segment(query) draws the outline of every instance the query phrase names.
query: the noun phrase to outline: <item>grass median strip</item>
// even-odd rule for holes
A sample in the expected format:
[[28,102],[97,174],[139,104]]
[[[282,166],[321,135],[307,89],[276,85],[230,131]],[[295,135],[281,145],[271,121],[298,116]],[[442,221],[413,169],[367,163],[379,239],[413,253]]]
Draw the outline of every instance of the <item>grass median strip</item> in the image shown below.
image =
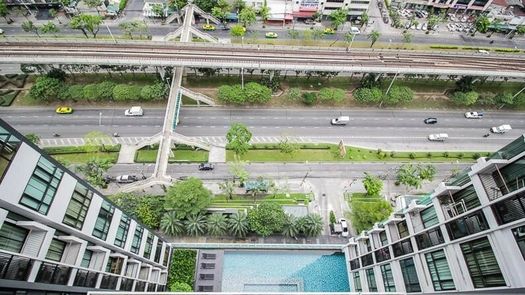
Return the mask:
[[[169,163],[180,162],[207,162],[208,158],[208,151],[202,150],[198,150],[176,149],[178,150],[173,150],[173,154],[169,158]],[[142,149],[137,152],[135,158],[135,163],[155,163],[157,156],[157,149]]]
[[226,195],[215,195],[211,203],[210,208],[236,208],[241,209],[248,208],[254,206],[259,203],[265,201],[275,202],[281,205],[306,205],[310,201],[310,197],[306,194],[300,193],[291,193],[287,195],[285,194],[275,194],[264,196],[261,194],[254,199],[250,194],[246,195],[236,194],[232,196],[232,199],[228,199]]

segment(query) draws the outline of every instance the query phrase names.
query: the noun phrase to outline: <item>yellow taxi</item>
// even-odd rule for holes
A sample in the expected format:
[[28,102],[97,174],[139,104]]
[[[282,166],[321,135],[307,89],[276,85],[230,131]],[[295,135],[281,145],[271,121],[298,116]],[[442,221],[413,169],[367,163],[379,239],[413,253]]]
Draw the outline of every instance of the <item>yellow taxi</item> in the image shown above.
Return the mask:
[[335,34],[335,30],[332,28],[325,28],[323,32],[325,34]]
[[208,31],[212,31],[216,30],[216,27],[214,25],[208,24],[204,24],[202,27],[202,29]]
[[69,114],[73,113],[73,108],[66,106],[60,106],[56,108],[56,113],[59,114]]

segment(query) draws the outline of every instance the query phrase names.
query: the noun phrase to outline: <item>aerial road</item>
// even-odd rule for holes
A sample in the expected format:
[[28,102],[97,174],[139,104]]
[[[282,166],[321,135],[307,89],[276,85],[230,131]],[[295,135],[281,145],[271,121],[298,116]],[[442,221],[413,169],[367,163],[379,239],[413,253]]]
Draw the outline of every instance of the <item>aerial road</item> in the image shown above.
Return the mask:
[[[180,114],[180,122],[175,131],[182,134],[212,143],[225,143],[224,136],[232,123],[239,122],[246,124],[253,134],[255,142],[278,141],[285,137],[296,138],[302,142],[338,142],[342,139],[346,144],[366,147],[399,150],[460,150],[493,151],[508,143],[525,132],[525,114],[515,112],[485,112],[483,119],[466,119],[461,111],[446,112],[426,111],[351,109],[289,109],[207,108],[183,107]],[[71,115],[58,115],[51,109],[46,110],[45,109],[0,109],[0,116],[23,133],[35,133],[44,138],[52,138],[54,133],[60,134],[61,138],[81,138],[88,132],[97,130],[110,134],[117,132],[121,137],[144,137],[151,136],[161,131],[165,109],[146,109],[143,117],[125,117],[124,108],[78,109]],[[513,128],[505,134],[492,134],[486,138],[482,136],[489,133],[489,128],[508,123]],[[331,126],[330,120],[341,115],[349,116],[350,120],[346,126]],[[447,133],[450,137],[444,142],[431,142],[427,140],[428,134]],[[437,124],[425,124],[423,120],[432,116],[438,119]]]

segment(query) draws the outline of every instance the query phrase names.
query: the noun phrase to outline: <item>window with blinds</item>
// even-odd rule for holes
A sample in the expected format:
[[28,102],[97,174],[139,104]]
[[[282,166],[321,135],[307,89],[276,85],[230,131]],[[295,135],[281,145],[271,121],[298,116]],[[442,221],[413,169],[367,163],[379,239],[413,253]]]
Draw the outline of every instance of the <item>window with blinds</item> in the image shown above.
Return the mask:
[[502,225],[508,223],[525,218],[525,192],[517,194],[517,195],[494,204],[491,207],[496,217],[498,224]]
[[0,249],[7,251],[18,253],[21,252],[28,234],[29,230],[4,221],[0,229]]
[[88,268],[89,268],[90,263],[92,258],[93,252],[94,251],[88,250],[86,249],[84,253],[83,258],[81,262],[81,267]]
[[354,292],[362,292],[362,287],[361,282],[360,275],[359,271],[357,271],[353,273],[354,288]]
[[143,257],[149,259],[150,259],[153,242],[153,237],[152,233],[148,232],[148,234],[144,251]]
[[138,254],[140,249],[144,229],[142,226],[138,225],[135,231],[134,236],[131,247],[130,251],[135,254]]
[[111,223],[114,211],[114,207],[108,202],[107,201],[103,201],[99,214],[97,218],[93,232],[93,236],[103,240],[106,240],[108,231]]
[[377,292],[377,286],[375,278],[375,276],[373,268],[370,268],[365,270],[369,292]]
[[446,224],[447,230],[449,234],[451,240],[454,240],[460,238],[480,232],[489,229],[489,226],[482,210],[479,210],[475,212],[451,221]]
[[418,280],[417,271],[416,271],[414,263],[413,258],[406,258],[408,259],[400,260],[400,265],[402,272],[403,277],[406,291],[407,293],[416,292],[421,292],[421,288]]
[[408,228],[407,225],[406,220],[404,220],[402,221],[397,223],[397,226],[396,224],[399,234],[399,238],[402,239],[408,236],[409,234]]
[[81,230],[89,208],[93,194],[94,193],[88,190],[85,186],[78,182],[75,188],[64,217],[63,222],[65,224],[73,227],[77,229]]
[[42,214],[47,215],[50,206],[55,196],[59,184],[63,175],[63,171],[43,157],[40,157],[35,169],[23,193],[19,203]]
[[132,219],[125,215],[122,215],[120,222],[119,227],[117,231],[114,244],[119,247],[124,248],[126,242],[129,229],[131,220]]
[[388,241],[386,231],[383,231],[379,233],[379,236],[381,243],[382,246],[386,246],[388,243]]
[[8,131],[0,126],[0,181],[2,180],[5,173],[16,153],[20,144],[20,140],[14,136]]
[[495,256],[493,252],[489,241],[487,237],[478,239],[461,244],[460,246],[472,280],[475,288],[483,288],[505,286],[506,284],[505,280],[502,274]]
[[[473,186],[471,185],[466,188],[453,194],[452,197],[454,202],[457,203],[463,201],[467,210],[468,211],[472,209],[480,206],[480,201]],[[459,214],[464,213],[459,205],[458,208]]]
[[421,211],[420,215],[424,228],[428,228],[439,223],[436,212],[434,206],[431,206],[431,207],[424,209],[426,210]]
[[64,242],[54,238],[51,243],[45,258],[48,260],[57,261],[55,262],[60,262],[65,249],[66,243]]
[[452,275],[450,271],[444,251],[445,250],[440,250],[425,254],[427,264],[430,274],[434,289],[436,291],[455,290],[455,287]]
[[157,243],[156,249],[155,252],[154,261],[158,263],[160,262],[160,258],[162,251],[163,242],[159,239]]
[[386,264],[380,266],[380,267],[382,275],[384,286],[386,292],[396,292],[395,284],[390,264],[388,263]]
[[513,234],[517,243],[521,253],[524,259],[525,259],[525,226],[523,226],[516,228],[512,229]]

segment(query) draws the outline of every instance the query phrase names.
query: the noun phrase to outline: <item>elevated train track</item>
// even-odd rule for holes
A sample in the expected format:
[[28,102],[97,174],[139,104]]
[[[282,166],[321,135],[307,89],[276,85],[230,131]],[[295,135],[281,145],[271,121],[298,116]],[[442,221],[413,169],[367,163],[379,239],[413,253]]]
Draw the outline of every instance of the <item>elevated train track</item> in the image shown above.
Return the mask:
[[117,44],[109,42],[91,41],[78,42],[52,41],[42,41],[38,42],[0,42],[0,63],[65,64],[94,64],[170,66],[246,68],[283,70],[392,73],[407,74],[466,75],[525,78],[525,55],[517,54],[498,54],[484,55],[473,53],[434,52],[391,50],[353,49],[348,52],[343,48],[321,48],[244,45],[197,43],[135,42],[122,42]]

